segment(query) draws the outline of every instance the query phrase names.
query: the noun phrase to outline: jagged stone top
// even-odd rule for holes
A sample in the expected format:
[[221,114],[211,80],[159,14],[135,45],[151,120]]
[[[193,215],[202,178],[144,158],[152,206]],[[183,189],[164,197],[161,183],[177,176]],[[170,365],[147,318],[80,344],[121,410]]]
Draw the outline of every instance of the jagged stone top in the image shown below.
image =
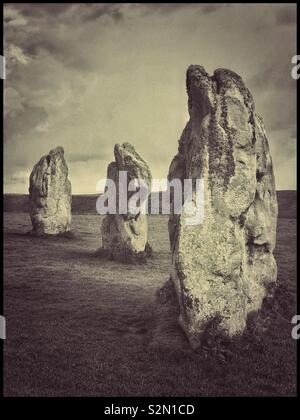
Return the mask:
[[62,160],[64,163],[65,166],[64,153],[64,149],[60,145],[49,151],[48,155],[43,156],[40,161],[46,160],[48,165],[49,166],[55,164],[57,161]]
[[53,149],[49,151],[49,155],[51,156],[60,155],[64,156],[64,150],[62,146],[58,146]]
[[175,173],[184,178],[202,178],[205,168],[208,168],[210,186],[221,185],[225,192],[231,179],[235,173],[236,163],[233,156],[234,147],[247,147],[253,150],[256,142],[256,119],[254,100],[249,90],[240,76],[231,70],[218,68],[211,77],[202,65],[189,65],[186,74],[186,85],[188,97],[188,109],[190,118],[180,138],[178,152],[170,168],[169,177],[173,178]]
[[52,163],[56,162],[58,159],[62,159],[64,162],[64,151],[63,147],[59,146],[58,146],[53,149],[51,149],[47,155],[42,156],[38,162],[34,167],[33,170],[39,165],[40,166],[42,166],[45,161],[49,167],[52,161]]
[[114,151],[115,159],[119,170],[123,170],[128,172],[129,178],[133,178],[134,177],[144,179],[150,186],[152,175],[151,177],[151,172],[149,167],[146,162],[142,159],[133,146],[129,143],[126,142],[121,145],[119,144],[115,144]]
[[189,99],[189,111],[192,116],[192,110],[196,105],[198,116],[200,111],[200,115],[203,114],[209,105],[213,107],[215,95],[227,95],[234,96],[234,92],[237,91],[242,95],[244,102],[251,112],[254,112],[254,103],[252,95],[240,76],[231,70],[219,68],[215,70],[213,76],[210,76],[206,71],[202,65],[190,65],[187,70],[186,77],[186,86]]
[[[53,149],[51,149],[47,155],[42,156],[38,162],[34,166],[30,175],[29,182],[29,194],[39,194],[45,196],[48,192],[48,182],[44,176],[44,174],[51,176],[52,182],[54,178],[59,178],[65,180],[68,185],[69,190],[70,188],[70,181],[67,179],[68,175],[68,168],[64,156],[64,150],[62,146],[58,146]],[[47,183],[47,187],[45,186]]]

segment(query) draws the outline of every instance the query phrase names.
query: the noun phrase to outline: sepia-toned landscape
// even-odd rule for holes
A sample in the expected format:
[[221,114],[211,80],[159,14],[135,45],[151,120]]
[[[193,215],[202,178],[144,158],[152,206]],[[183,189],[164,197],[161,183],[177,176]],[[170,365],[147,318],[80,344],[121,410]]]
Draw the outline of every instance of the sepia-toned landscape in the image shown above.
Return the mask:
[[149,241],[153,248],[153,258],[144,265],[127,265],[112,261],[99,260],[95,255],[101,240],[100,229],[102,216],[97,215],[95,209],[96,196],[73,196],[73,238],[36,238],[26,235],[32,226],[25,208],[29,196],[6,196],[4,202],[4,309],[7,319],[7,338],[4,345],[4,391],[6,396],[270,396],[291,396],[296,394],[296,341],[291,339],[291,318],[296,312],[296,221],[295,217],[296,193],[292,191],[279,191],[278,195],[279,205],[278,236],[275,254],[278,266],[278,288],[273,302],[264,306],[261,324],[265,331],[259,340],[251,330],[241,339],[209,349],[204,348],[197,352],[192,351],[173,314],[167,312],[156,315],[155,294],[168,278],[171,259],[167,227],[168,215],[149,216]]
[[[98,414],[112,414],[114,406],[101,408],[109,397],[163,397],[168,411],[173,397],[294,397],[297,393],[297,341],[300,337],[300,317],[297,313],[296,207],[297,83],[300,67],[297,51],[297,5],[293,3],[260,4],[252,3],[8,3],[4,5],[3,88],[4,99],[3,166],[3,218],[4,306],[0,316],[4,366],[4,397],[97,397]],[[146,413],[146,406],[126,407],[120,404],[118,413]],[[190,406],[199,417],[201,402]],[[172,414],[180,413],[176,398]]]

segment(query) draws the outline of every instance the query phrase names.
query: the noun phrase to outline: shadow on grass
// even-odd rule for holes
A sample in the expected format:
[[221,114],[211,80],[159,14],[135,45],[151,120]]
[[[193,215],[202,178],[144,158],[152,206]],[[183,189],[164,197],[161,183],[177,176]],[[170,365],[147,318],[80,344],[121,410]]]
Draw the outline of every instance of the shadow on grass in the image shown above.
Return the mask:
[[[177,321],[179,316],[180,310],[174,287],[171,280],[167,280],[163,287],[157,290],[153,311],[153,329],[149,346],[150,351],[154,351],[158,354],[163,353],[162,349],[172,349],[172,355],[175,351],[176,357],[196,357],[199,363],[216,362],[229,363],[240,358],[244,361],[253,359],[253,354],[259,354],[261,358],[273,356],[275,351],[278,357],[285,359],[290,357],[291,351],[291,345],[278,347],[278,341],[283,332],[291,330],[291,321],[296,305],[296,294],[286,285],[279,284],[271,290],[264,300],[260,311],[249,314],[246,328],[243,334],[235,337],[229,338],[218,331],[218,321],[210,323],[201,338],[201,346],[195,350],[191,350],[187,339]],[[168,357],[172,357],[170,351]],[[293,345],[291,339],[289,344]]]
[[56,234],[49,234],[37,232],[33,230],[32,230],[23,234],[23,235],[28,236],[34,238],[44,239],[49,240],[58,240],[63,239],[72,240],[76,238],[76,237],[73,231],[69,231]]

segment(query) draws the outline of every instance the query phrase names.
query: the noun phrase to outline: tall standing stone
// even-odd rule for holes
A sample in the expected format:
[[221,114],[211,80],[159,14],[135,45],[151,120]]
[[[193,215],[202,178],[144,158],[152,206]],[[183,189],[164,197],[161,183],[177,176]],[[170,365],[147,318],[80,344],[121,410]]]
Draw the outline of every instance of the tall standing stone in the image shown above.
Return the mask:
[[61,146],[49,151],[49,154],[41,158],[38,163],[34,166],[30,176],[29,196],[30,202],[30,215],[34,231],[38,234],[45,234],[54,235],[70,231],[71,223],[71,184],[68,178],[68,168],[64,158],[64,150]]
[[149,168],[145,161],[140,157],[131,144],[127,143],[123,143],[122,145],[116,144],[114,149],[115,161],[110,163],[107,170],[107,178],[113,180],[116,186],[117,199],[116,200],[116,214],[107,214],[102,223],[102,245],[106,255],[113,259],[128,262],[142,261],[152,252],[148,243],[148,230],[147,215],[141,212],[133,215],[127,205],[125,214],[120,214],[119,204],[120,200],[119,191],[120,193],[119,176],[121,171],[127,173],[127,185],[125,185],[126,193],[128,201],[134,192],[127,191],[129,183],[133,180],[143,180],[147,186],[149,193],[151,186],[151,173]]
[[248,314],[259,311],[264,299],[276,281],[277,269],[273,253],[276,239],[277,203],[273,169],[267,138],[262,120],[255,112],[253,98],[240,76],[229,70],[217,69],[211,78],[202,66],[192,65],[187,69],[187,80],[188,106],[190,118],[179,141],[179,149],[170,166],[169,179],[204,179],[204,222],[195,226],[185,224],[186,214],[171,215],[169,221],[169,230],[172,253],[172,277],[180,307],[180,323],[194,348],[199,346],[204,333],[213,325],[215,330],[230,337],[242,333],[245,328]]

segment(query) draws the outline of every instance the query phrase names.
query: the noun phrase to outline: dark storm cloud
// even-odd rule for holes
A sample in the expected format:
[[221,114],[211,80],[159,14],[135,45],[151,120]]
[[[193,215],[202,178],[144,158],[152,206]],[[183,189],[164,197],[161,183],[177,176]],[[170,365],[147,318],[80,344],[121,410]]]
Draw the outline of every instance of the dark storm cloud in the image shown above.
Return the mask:
[[[18,4],[8,7],[7,13],[11,12],[12,14],[5,17],[5,44],[13,43],[22,49],[22,52],[29,57],[34,58],[38,56],[45,51],[60,62],[71,68],[85,71],[89,69],[90,65],[85,56],[89,54],[87,50],[96,45],[91,43],[94,36],[93,29],[89,34],[89,27],[97,23],[96,19],[109,18],[116,23],[124,18],[121,10],[124,5],[120,4],[79,4],[75,3],[65,4],[28,4]],[[85,29],[85,34],[92,40],[87,39],[86,44],[81,46],[82,40],[77,38],[80,34],[81,27]],[[19,24],[22,18],[27,24]],[[70,27],[74,27],[74,31],[70,32]],[[106,20],[104,26],[108,24]]]
[[89,21],[97,19],[103,16],[110,16],[113,20],[117,22],[123,19],[123,12],[121,11],[122,7],[122,4],[107,4],[99,5],[95,4],[91,5],[87,4],[83,7],[85,7],[85,12],[82,18],[83,21]]
[[18,44],[22,49],[24,53],[32,58],[40,54],[42,50],[47,50],[50,54],[60,56],[66,56],[66,41],[62,40],[59,44],[55,39],[47,38],[47,34],[40,32],[42,33],[35,34],[27,33],[23,33],[23,37],[19,40]]
[[[81,3],[65,3],[57,4],[45,3],[41,4],[33,3],[26,3],[22,4],[15,4],[15,7],[26,17],[36,17],[40,18],[45,17],[59,17],[74,8],[74,15],[78,14],[83,22],[97,19],[103,16],[111,16],[116,22],[122,19],[126,13],[126,10],[131,9],[141,10],[144,8],[146,12],[150,13],[154,11],[166,14],[171,13],[188,8],[193,8],[198,10],[205,14],[209,14],[215,12],[220,9],[230,6],[230,4],[206,3],[147,3],[143,4],[135,3]],[[11,18],[6,18],[8,22]]]
[[[57,16],[63,13],[72,7],[72,3],[45,3],[41,4],[35,3],[15,3],[14,5],[15,9],[21,12],[23,16],[31,18],[33,17],[37,17],[39,18],[47,16]],[[10,4],[8,3],[4,6],[9,6]]]
[[196,10],[200,12],[204,15],[213,13],[225,7],[231,6],[228,4],[218,4],[214,3],[214,4],[209,3],[205,4],[193,3],[148,3],[144,4],[145,8],[145,13],[150,13],[154,11],[164,14],[170,14],[181,10],[185,10],[189,8]]
[[296,10],[292,9],[289,7],[285,7],[278,11],[278,12],[276,16],[276,23],[282,25],[296,25],[296,18],[297,20]]
[[103,17],[109,17],[116,23],[123,20],[124,16],[130,16],[130,11],[140,11],[141,15],[150,13],[169,14],[190,8],[199,11],[204,15],[213,13],[229,5],[227,4],[206,4],[184,3],[158,3],[138,4],[108,3],[98,4],[90,3],[86,4],[74,3],[65,3],[57,4],[45,3],[41,4],[31,3],[14,4],[13,8],[24,18],[31,22],[32,26],[40,29],[38,31],[34,30],[27,26],[22,26],[16,31],[15,23],[18,17],[16,16],[7,16],[3,19],[6,25],[5,30],[5,39],[7,43],[13,38],[16,43],[25,53],[32,57],[37,56],[41,51],[46,50],[51,54],[56,56],[70,66],[81,68],[86,66],[84,60],[75,56],[73,40],[68,38],[64,38],[63,32],[58,33],[51,29],[51,25],[62,23],[67,25],[78,24],[87,24]]
[[12,17],[4,17],[4,23],[8,23],[7,24],[14,21],[14,18]]
[[[275,164],[276,177],[280,186],[293,189],[295,142],[295,83],[291,77],[291,56],[296,54],[295,29],[293,22],[296,8],[292,5],[275,5],[175,3],[145,4],[98,3],[24,4],[5,5],[5,52],[7,67],[5,114],[5,180],[9,185],[11,179],[20,180],[24,177],[23,187],[28,185],[27,175],[36,161],[54,147],[60,144],[64,147],[75,192],[95,192],[94,185],[99,178],[105,177],[107,164],[112,160],[114,144],[129,140],[149,164],[156,178],[164,177],[168,169],[168,164],[176,151],[178,139],[188,117],[187,113],[185,87],[185,71],[190,63],[203,64],[211,75],[217,67],[226,67],[238,72],[249,85],[255,99],[257,112],[264,117]],[[21,193],[21,183],[15,182],[13,192],[17,186]]]
[[84,22],[97,19],[103,16],[110,16],[113,20],[117,21],[121,20],[123,16],[122,10],[122,3],[104,3],[100,4],[94,3],[65,3],[57,4],[45,3],[41,4],[31,3],[25,4],[16,4],[16,7],[23,16],[29,18],[37,18],[41,19],[45,18],[50,19],[62,19],[64,16],[68,19],[76,18]]
[[[17,45],[27,57],[33,59],[37,57],[45,51],[48,55],[53,57],[71,67],[84,67],[85,62],[77,54],[78,50],[74,49],[73,42],[72,40],[61,35],[51,28],[48,19],[38,19],[36,23],[32,21],[32,27],[26,25],[18,27],[15,27],[14,23],[15,19],[11,18],[5,25],[5,45]],[[18,69],[14,66],[9,66],[11,73]]]

